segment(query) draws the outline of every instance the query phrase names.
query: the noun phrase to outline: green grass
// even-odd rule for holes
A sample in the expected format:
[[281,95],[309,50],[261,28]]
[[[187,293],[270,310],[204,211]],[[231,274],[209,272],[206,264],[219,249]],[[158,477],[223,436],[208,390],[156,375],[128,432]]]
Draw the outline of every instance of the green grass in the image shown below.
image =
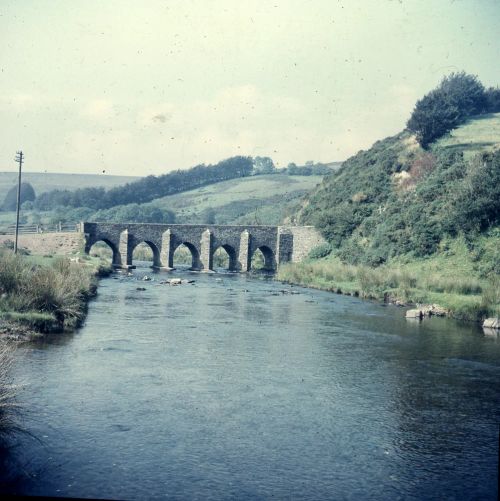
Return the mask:
[[240,223],[267,224],[276,224],[281,222],[284,209],[294,203],[308,191],[321,182],[322,176],[291,176],[276,174],[235,179],[211,185],[182,193],[161,198],[150,203],[152,205],[171,210],[175,212],[178,222],[200,222],[203,212],[211,208],[215,210],[215,217],[218,224]]
[[448,134],[434,143],[433,148],[437,147],[463,151],[465,158],[469,158],[480,152],[491,151],[499,146],[500,140],[500,113],[496,113],[473,117],[464,124],[453,130]]
[[51,258],[27,256],[15,256],[11,251],[1,251],[0,256],[0,317],[5,328],[5,323],[14,323],[41,332],[68,330],[78,327],[86,314],[87,300],[96,293],[96,275],[104,273],[104,266],[99,259],[85,259],[80,263],[71,262],[68,258]]
[[[448,310],[452,316],[466,320],[480,321],[486,316],[500,316],[500,278],[496,272],[481,278],[481,261],[476,259],[475,250],[469,250],[466,243],[462,238],[443,242],[443,248],[436,254],[426,259],[400,258],[378,268],[343,264],[337,257],[331,255],[326,258],[281,266],[276,277],[283,281],[326,290],[356,295],[369,299],[400,301],[407,303],[436,304]],[[478,245],[500,248],[500,237],[495,235],[481,238]]]

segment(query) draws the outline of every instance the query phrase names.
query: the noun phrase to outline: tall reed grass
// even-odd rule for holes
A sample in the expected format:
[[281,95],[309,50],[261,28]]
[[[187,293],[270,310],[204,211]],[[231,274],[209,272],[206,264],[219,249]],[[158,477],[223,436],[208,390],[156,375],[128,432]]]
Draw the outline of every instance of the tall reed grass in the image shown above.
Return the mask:
[[[5,251],[0,254],[0,313],[5,318],[16,319],[14,314],[18,314],[18,321],[24,320],[28,322],[37,318],[41,320],[52,317],[59,329],[76,327],[84,317],[88,297],[96,291],[96,280],[93,269],[71,262],[65,258],[59,258],[54,260],[51,266],[44,266],[32,263],[26,258]],[[46,323],[42,322],[44,326],[54,325],[53,322]]]
[[11,383],[10,372],[13,361],[13,347],[4,343],[0,343],[0,447],[5,439],[17,428],[15,421],[16,413],[18,406],[15,401],[16,393],[16,387]]
[[470,320],[480,320],[487,316],[500,315],[500,277],[496,277],[481,281],[472,276],[449,276],[432,272],[414,273],[400,266],[383,266],[376,268],[348,265],[335,258],[328,258],[319,260],[312,260],[302,263],[281,265],[277,276],[278,280],[328,290],[353,294],[367,298],[385,300],[389,298],[406,302],[427,302],[432,303],[440,301],[445,308],[449,308],[458,317]]

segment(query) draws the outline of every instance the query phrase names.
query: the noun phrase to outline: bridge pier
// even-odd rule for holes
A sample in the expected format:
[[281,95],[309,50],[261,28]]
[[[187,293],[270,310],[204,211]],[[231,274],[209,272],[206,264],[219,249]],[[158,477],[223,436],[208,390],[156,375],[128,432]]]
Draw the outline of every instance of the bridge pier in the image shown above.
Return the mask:
[[160,265],[159,269],[169,271],[174,269],[173,264],[173,259],[172,238],[172,233],[170,229],[167,229],[162,235],[161,247],[160,254]]
[[131,269],[136,267],[132,263],[132,250],[130,244],[130,236],[127,228],[120,233],[118,249],[118,253],[120,257],[120,263],[113,263],[113,267],[117,268],[126,269]]
[[200,245],[200,257],[201,269],[200,271],[208,273],[213,273],[213,233],[207,228],[203,233],[201,238]]
[[250,269],[250,243],[251,235],[246,228],[241,234],[240,238],[239,253],[238,260],[240,264],[240,272],[248,272]]

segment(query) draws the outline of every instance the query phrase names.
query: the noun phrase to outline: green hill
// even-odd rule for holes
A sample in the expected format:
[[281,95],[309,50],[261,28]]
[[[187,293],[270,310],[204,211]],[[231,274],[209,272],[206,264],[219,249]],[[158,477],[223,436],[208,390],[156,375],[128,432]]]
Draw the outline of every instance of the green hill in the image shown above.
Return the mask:
[[500,137],[500,113],[495,113],[478,116],[455,129],[445,136],[437,140],[434,144],[434,148],[439,149],[461,151],[467,159],[478,153],[488,151],[492,151],[499,147]]
[[[218,224],[280,224],[299,202],[303,196],[321,182],[323,176],[293,176],[285,174],[270,174],[233,179],[157,199],[145,204],[129,204],[98,211],[82,208],[67,208],[44,212],[33,210],[22,211],[22,221],[27,223],[36,222],[48,223],[61,221],[74,222],[82,219],[98,221],[138,221],[142,218],[154,215],[156,209],[160,209],[160,217],[171,214],[171,219],[178,223],[206,223],[211,221]],[[15,214],[8,212],[0,212],[0,225],[6,226],[15,220]]]
[[[142,212],[152,213],[155,209],[159,209],[165,214],[173,214],[176,223],[257,224],[277,224],[281,222],[287,213],[302,197],[322,180],[322,176],[292,176],[285,174],[271,174],[232,179],[161,198],[135,207]],[[124,205],[105,210],[101,210],[89,215],[87,219],[98,220],[112,220],[119,221],[130,216],[131,205]],[[73,211],[69,210],[67,217],[71,217]]]
[[321,185],[305,197],[295,216],[295,222],[316,225],[323,233],[330,245],[315,252],[316,257],[326,256],[297,267],[282,270],[281,278],[316,286],[347,291],[375,298],[391,298],[406,301],[439,303],[463,318],[480,318],[500,311],[500,113],[474,117],[423,149],[408,131],[375,143],[369,150],[360,152],[346,161],[340,170],[325,178]]

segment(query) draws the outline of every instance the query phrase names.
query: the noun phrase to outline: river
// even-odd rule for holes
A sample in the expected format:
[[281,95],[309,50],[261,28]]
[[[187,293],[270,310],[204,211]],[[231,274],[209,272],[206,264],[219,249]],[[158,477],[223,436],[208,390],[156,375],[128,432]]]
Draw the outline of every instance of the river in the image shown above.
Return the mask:
[[[268,279],[235,274],[195,274],[187,271],[153,274],[155,281],[138,281],[149,270],[137,269],[132,277],[114,276],[101,281],[97,298],[91,302],[85,326],[76,333],[53,336],[19,348],[13,378],[20,387],[18,400],[23,404],[22,423],[24,430],[4,459],[0,492],[32,495],[126,499],[262,499],[277,498],[354,499],[496,499],[498,437],[500,417],[500,338],[486,335],[476,326],[435,318],[419,323],[405,320],[402,309],[324,292],[286,286]],[[195,279],[195,284],[177,286],[161,285],[159,280],[172,277]]]

